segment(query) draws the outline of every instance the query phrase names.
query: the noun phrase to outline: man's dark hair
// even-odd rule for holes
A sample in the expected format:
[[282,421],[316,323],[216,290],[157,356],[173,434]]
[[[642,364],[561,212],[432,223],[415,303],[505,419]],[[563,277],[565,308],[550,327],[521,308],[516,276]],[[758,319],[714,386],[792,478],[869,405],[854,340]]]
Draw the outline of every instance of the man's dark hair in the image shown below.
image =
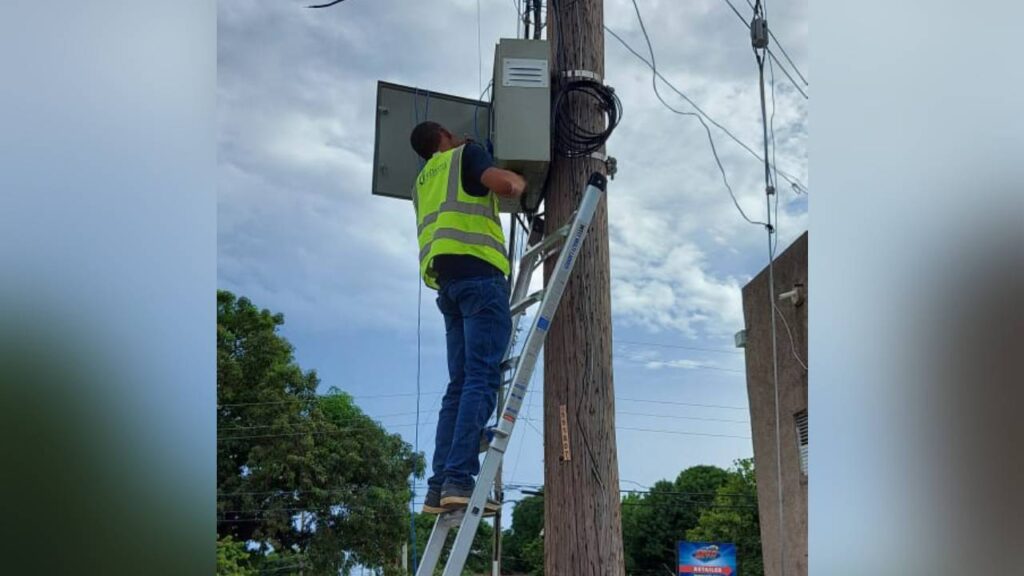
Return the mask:
[[413,130],[410,137],[411,146],[418,155],[425,160],[429,160],[438,149],[440,144],[441,136],[444,129],[440,124],[432,121],[424,121],[417,125]]

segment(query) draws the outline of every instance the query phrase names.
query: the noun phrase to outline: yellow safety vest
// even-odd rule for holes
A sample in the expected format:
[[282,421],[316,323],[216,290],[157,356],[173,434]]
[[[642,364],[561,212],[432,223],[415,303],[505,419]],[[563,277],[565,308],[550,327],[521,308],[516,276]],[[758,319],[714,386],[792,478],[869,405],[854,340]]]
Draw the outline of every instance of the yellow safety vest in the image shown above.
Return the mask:
[[438,290],[437,274],[433,267],[433,257],[445,254],[474,256],[495,266],[505,275],[509,275],[509,263],[505,248],[505,241],[500,222],[497,197],[492,192],[480,198],[466,193],[461,184],[461,164],[463,145],[451,150],[436,153],[424,166],[416,181],[413,199],[417,217],[420,266],[421,276],[428,287]]

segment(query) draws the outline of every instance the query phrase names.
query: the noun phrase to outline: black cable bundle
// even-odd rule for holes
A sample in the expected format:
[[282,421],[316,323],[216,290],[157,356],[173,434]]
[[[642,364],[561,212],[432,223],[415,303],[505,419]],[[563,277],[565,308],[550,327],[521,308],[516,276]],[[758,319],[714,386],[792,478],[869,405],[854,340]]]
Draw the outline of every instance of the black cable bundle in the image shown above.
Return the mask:
[[[554,100],[552,108],[552,121],[554,145],[555,150],[564,157],[573,158],[585,157],[601,148],[621,120],[623,112],[621,102],[612,88],[592,79],[571,79],[561,86]],[[570,97],[573,92],[595,101],[607,117],[606,128],[599,132],[594,132],[579,125],[572,116]]]

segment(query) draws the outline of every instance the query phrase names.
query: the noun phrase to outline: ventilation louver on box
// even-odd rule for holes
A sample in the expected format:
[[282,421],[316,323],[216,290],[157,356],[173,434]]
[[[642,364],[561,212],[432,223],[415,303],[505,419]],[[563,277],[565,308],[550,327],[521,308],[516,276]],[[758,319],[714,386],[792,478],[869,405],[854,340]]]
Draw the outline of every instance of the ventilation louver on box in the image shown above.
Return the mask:
[[502,84],[506,87],[547,88],[549,85],[548,64],[547,60],[539,59],[509,58],[503,58],[503,65]]
[[802,410],[794,415],[797,434],[801,470],[804,475],[807,475],[808,447],[808,418],[806,410]]

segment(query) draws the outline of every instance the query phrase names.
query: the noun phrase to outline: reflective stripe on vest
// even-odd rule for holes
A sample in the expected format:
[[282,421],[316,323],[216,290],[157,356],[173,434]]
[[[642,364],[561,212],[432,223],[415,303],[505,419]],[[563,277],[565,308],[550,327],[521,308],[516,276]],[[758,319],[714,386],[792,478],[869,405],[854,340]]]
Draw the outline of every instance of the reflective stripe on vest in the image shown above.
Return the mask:
[[[475,203],[463,202],[458,199],[459,181],[462,154],[464,147],[460,146],[454,150],[450,166],[446,199],[439,207],[438,211],[426,215],[418,227],[418,235],[429,225],[436,221],[442,212],[456,212],[471,215],[488,217],[500,226],[500,219],[491,207]],[[414,200],[414,206],[418,206],[418,196],[414,186],[413,196]],[[460,167],[453,171],[452,167]]]
[[481,205],[449,200],[441,204],[438,211],[427,215],[418,227],[417,234],[421,234],[427,226],[436,222],[442,212],[455,212],[470,215],[487,217],[500,226],[500,220],[494,213],[490,207]]
[[441,239],[449,239],[458,241],[467,244],[472,244],[486,246],[494,249],[499,252],[502,256],[507,258],[505,246],[486,234],[473,233],[447,228],[438,230],[435,234],[432,241],[426,244],[420,252],[420,261],[429,254],[434,241]]
[[[414,186],[413,197],[418,219],[422,208],[430,212],[422,215],[417,227],[417,233],[421,248],[419,256],[424,281],[432,288],[437,288],[436,278],[430,265],[432,257],[443,254],[470,254],[480,258],[507,274],[509,266],[495,197],[490,194],[484,197],[473,197],[462,191],[460,177],[463,145],[453,149],[447,163],[448,175],[443,197],[436,168],[429,169],[432,179],[422,180],[424,167]],[[431,255],[436,246],[437,252]],[[425,195],[420,198],[421,190]]]

